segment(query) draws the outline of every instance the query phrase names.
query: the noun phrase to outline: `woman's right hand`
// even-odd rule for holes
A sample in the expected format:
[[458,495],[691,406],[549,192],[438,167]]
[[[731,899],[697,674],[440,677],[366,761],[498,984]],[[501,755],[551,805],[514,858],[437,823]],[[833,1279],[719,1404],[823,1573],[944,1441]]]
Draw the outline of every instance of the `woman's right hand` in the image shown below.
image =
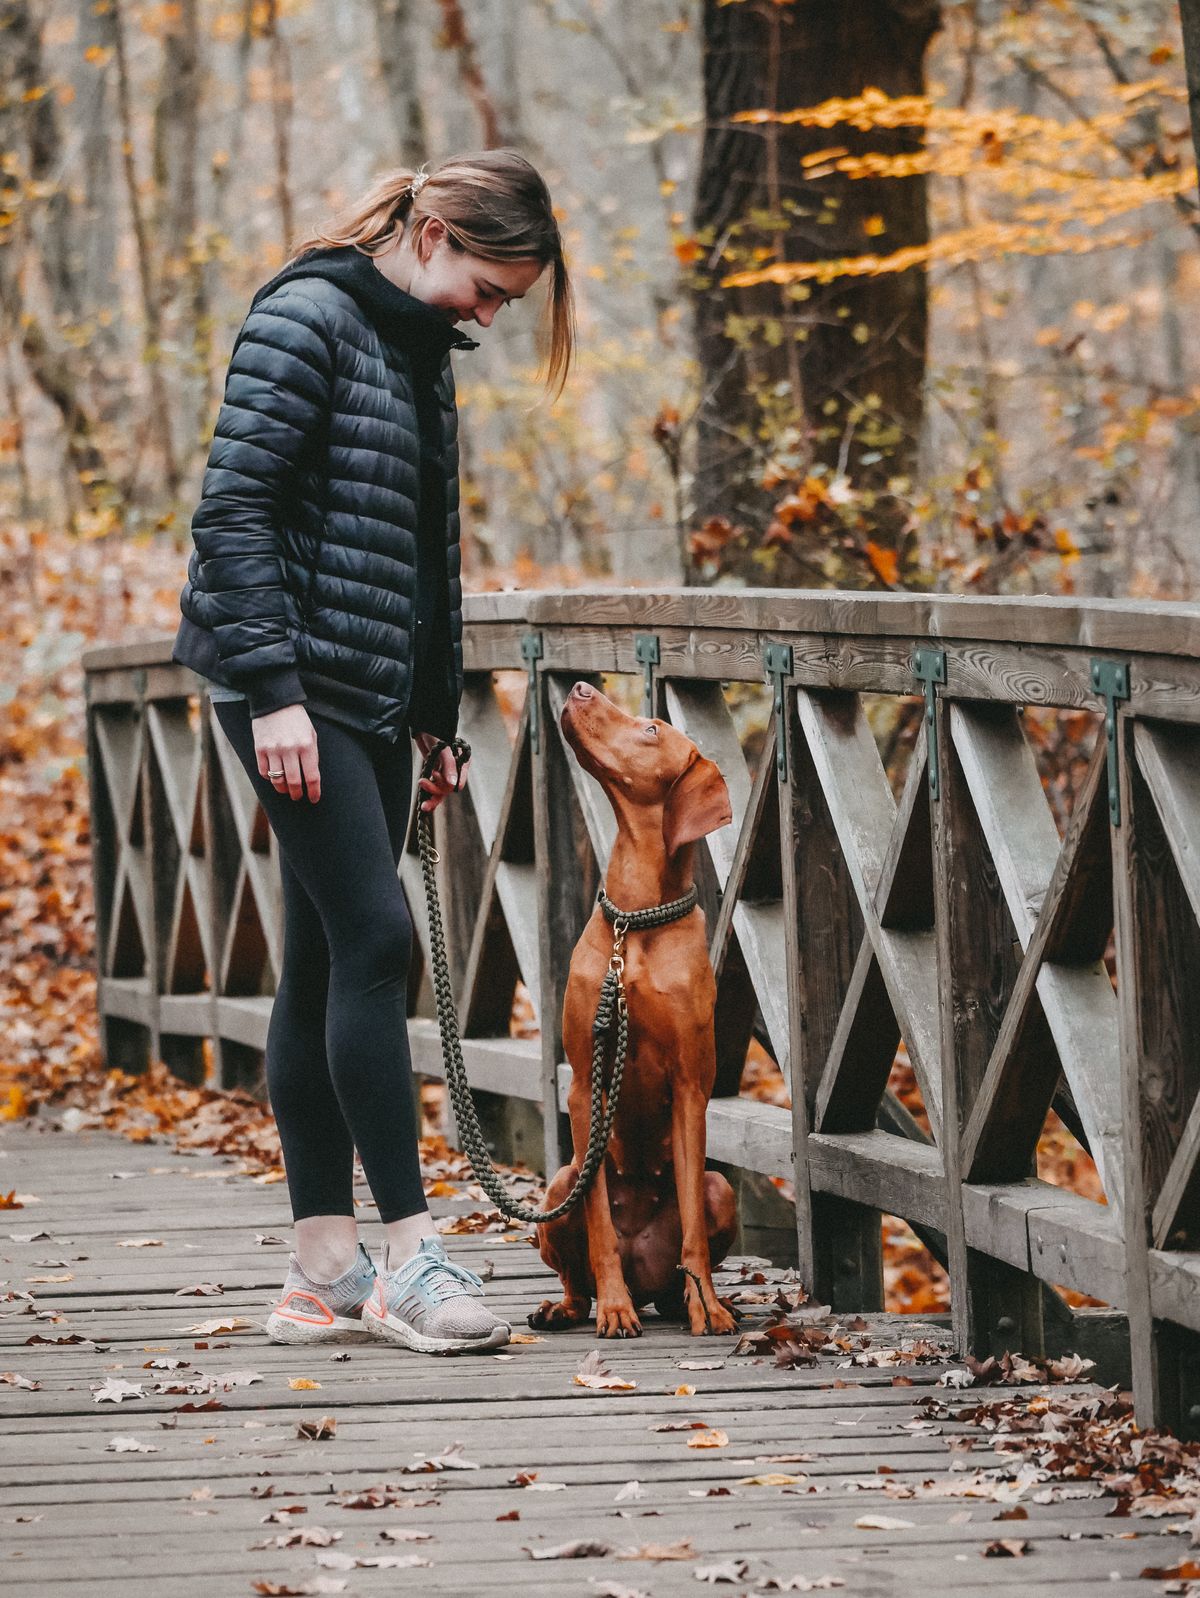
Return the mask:
[[302,703],[296,703],[253,718],[251,722],[259,773],[278,791],[286,791],[294,801],[302,798],[306,787],[310,802],[315,803],[321,798],[316,729]]

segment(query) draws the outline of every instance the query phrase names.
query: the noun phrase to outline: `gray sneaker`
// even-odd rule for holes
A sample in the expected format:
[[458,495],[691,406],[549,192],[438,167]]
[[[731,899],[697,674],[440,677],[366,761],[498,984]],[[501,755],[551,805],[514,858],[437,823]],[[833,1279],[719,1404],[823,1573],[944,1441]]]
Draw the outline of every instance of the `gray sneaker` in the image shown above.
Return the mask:
[[294,1251],[289,1257],[289,1269],[280,1298],[266,1320],[265,1329],[270,1341],[303,1344],[361,1338],[364,1330],[360,1311],[375,1285],[375,1265],[361,1239],[357,1243],[355,1261],[347,1271],[333,1281],[322,1283],[310,1278],[303,1270]]
[[374,1336],[402,1344],[419,1352],[444,1353],[494,1349],[509,1342],[512,1326],[492,1315],[483,1303],[483,1280],[475,1273],[449,1258],[439,1238],[423,1237],[416,1254],[391,1269],[386,1243],[374,1289],[360,1311],[363,1328]]

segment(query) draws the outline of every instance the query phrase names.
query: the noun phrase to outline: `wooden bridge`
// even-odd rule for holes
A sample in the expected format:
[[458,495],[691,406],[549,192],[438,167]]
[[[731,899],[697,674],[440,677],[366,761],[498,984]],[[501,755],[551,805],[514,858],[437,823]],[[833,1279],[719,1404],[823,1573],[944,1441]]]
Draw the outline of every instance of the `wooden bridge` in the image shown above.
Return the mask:
[[[491,1104],[518,1105],[516,1153],[553,1170],[568,1145],[559,1016],[568,955],[592,904],[614,831],[608,805],[562,743],[557,712],[575,679],[630,691],[693,738],[727,775],[736,820],[696,848],[718,982],[719,1081],[707,1122],[711,1158],[792,1185],[798,1275],[834,1311],[881,1311],[881,1214],[903,1217],[950,1270],[954,1346],[977,1355],[1078,1349],[1133,1386],[1139,1419],[1200,1431],[1200,608],[1183,604],[760,591],[604,591],[474,595],[467,602],[462,730],[475,750],[468,801],[438,811],[456,873],[444,893],[469,1075]],[[167,641],[90,650],[86,658],[101,1017],[108,1060],[132,1069],[154,1056],[196,1081],[211,1050],[219,1083],[257,1085],[282,939],[274,838],[193,674],[172,664]],[[1036,1145],[1052,1107],[1092,1156],[1104,1203],[1037,1179]],[[791,1093],[789,1109],[738,1092],[752,1037],[770,1053]],[[438,1076],[442,1059],[419,961],[411,989],[417,1070]],[[1059,781],[1043,784],[1042,745],[1063,714],[1074,727]],[[916,1117],[888,1087],[901,1040],[920,1092]],[[400,868],[420,938],[426,935],[414,834]],[[532,1014],[524,1037],[512,1021],[516,995]],[[1070,1311],[1062,1287],[1104,1306]]]
[[[839,1316],[804,1300],[792,1272],[744,1257],[727,1260],[715,1280],[743,1317],[737,1336],[697,1340],[646,1311],[642,1338],[601,1346],[588,1328],[520,1340],[493,1354],[438,1360],[384,1344],[303,1350],[268,1343],[262,1325],[285,1270],[291,1216],[284,1187],[238,1173],[236,1159],[129,1141],[105,1130],[60,1130],[41,1119],[0,1124],[0,1181],[24,1206],[3,1211],[0,1257],[0,1590],[9,1598],[200,1598],[331,1592],[494,1598],[516,1591],[542,1598],[677,1598],[713,1587],[732,1596],[841,1589],[854,1598],[981,1598],[1000,1589],[1029,1598],[1089,1598],[1117,1587],[1141,1595],[1185,1589],[1186,1527],[1200,1484],[1197,1465],[1142,1437],[1134,1470],[1132,1422],[1110,1395],[1081,1382],[959,1389],[970,1373],[948,1357],[949,1327],[898,1316]],[[449,1251],[488,1278],[488,1300],[517,1327],[555,1283],[521,1227],[446,1239]],[[465,1209],[454,1197],[431,1198],[439,1226]]]
[[[1137,1432],[1128,1403],[1088,1382],[1072,1351],[1096,1360],[1091,1379],[1134,1388],[1137,1421],[1200,1431],[1200,611],[1179,605],[831,594],[611,591],[473,596],[468,603],[462,729],[476,752],[467,796],[436,813],[455,879],[444,887],[466,1059],[500,1155],[554,1169],[568,1145],[559,1017],[566,967],[613,840],[609,807],[563,745],[556,715],[581,676],[679,725],[726,773],[736,820],[697,848],[718,991],[719,1084],[708,1115],[708,1153],[743,1185],[743,1235],[717,1280],[745,1317],[737,1339],[693,1340],[651,1316],[637,1343],[598,1344],[589,1328],[451,1363],[377,1346],[318,1361],[266,1343],[260,1325],[283,1272],[286,1195],[219,1160],[28,1121],[0,1130],[0,1190],[17,1195],[2,1235],[3,1590],[30,1596],[393,1590],[403,1581],[431,1592],[693,1593],[695,1578],[737,1590],[973,1594],[1002,1585],[1083,1595],[1112,1582],[1188,1578],[1183,1519],[1200,1508],[1200,1453]],[[160,1058],[183,1079],[262,1090],[262,1053],[282,948],[275,840],[196,680],[160,641],[86,654],[100,1018],[107,1061],[134,1071]],[[952,1312],[923,1324],[882,1312],[881,1217],[902,1216],[950,1272]],[[550,1286],[525,1229],[449,1239],[518,1326]],[[1036,1146],[1052,1108],[1092,1156],[1104,1202],[1037,1179]],[[418,1072],[442,1072],[427,980],[415,962],[410,1024]],[[748,1052],[779,1067],[777,1103],[741,1091]],[[786,1232],[757,1228],[749,1195],[788,1193]],[[422,942],[425,932],[414,835],[400,868]],[[917,1086],[898,1098],[901,1042]],[[599,1358],[617,1385],[588,1385]],[[444,1225],[462,1206],[434,1198]]]

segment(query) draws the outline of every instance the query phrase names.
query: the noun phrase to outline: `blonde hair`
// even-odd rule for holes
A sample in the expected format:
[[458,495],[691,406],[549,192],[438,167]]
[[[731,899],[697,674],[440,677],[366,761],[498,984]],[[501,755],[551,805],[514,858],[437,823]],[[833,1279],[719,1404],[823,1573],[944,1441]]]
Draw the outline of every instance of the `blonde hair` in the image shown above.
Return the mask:
[[355,246],[371,256],[386,251],[408,226],[416,250],[431,220],[440,220],[452,246],[489,260],[534,259],[552,268],[549,302],[549,336],[540,338],[548,391],[557,399],[565,384],[577,337],[572,288],[547,185],[532,164],[516,150],[501,147],[451,156],[430,171],[397,168],[380,177],[368,191],[295,247],[292,259],[321,246]]

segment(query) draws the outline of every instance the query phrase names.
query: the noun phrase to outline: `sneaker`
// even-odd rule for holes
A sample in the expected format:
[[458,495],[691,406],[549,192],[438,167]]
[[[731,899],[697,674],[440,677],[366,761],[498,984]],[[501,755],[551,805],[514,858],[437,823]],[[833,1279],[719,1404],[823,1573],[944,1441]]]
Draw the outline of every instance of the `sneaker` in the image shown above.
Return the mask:
[[478,1349],[489,1350],[506,1344],[512,1335],[510,1324],[493,1316],[482,1302],[483,1280],[463,1265],[449,1259],[439,1238],[423,1237],[415,1254],[392,1269],[386,1245],[374,1289],[362,1309],[362,1325],[369,1333],[425,1353],[451,1353]]
[[332,1282],[317,1282],[303,1271],[296,1253],[290,1254],[288,1274],[280,1298],[264,1325],[268,1336],[274,1342],[302,1344],[341,1340],[364,1333],[361,1311],[375,1284],[376,1274],[374,1263],[363,1242],[358,1240],[355,1264]]

